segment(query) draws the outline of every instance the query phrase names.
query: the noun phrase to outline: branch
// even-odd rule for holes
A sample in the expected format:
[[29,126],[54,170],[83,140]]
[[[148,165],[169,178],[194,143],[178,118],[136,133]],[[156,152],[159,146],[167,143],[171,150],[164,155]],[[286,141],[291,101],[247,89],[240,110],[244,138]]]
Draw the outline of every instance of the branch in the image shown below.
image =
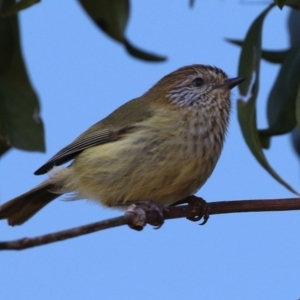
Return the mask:
[[[210,215],[232,213],[251,212],[274,211],[300,210],[300,198],[273,199],[271,200],[250,200],[228,201],[206,203],[202,199],[195,196],[191,196],[182,203],[190,203],[186,205],[171,206],[163,210],[163,216],[164,220],[184,217],[193,220],[199,220],[207,211]],[[93,223],[66,230],[31,238],[24,238],[12,241],[6,241],[0,242],[0,250],[20,250],[64,240],[75,237],[110,228],[126,225],[132,226],[138,220],[144,219],[144,224],[155,224],[159,223],[159,218],[161,218],[155,209],[139,209],[134,213],[126,213],[122,216]],[[195,205],[195,200],[197,200],[199,204]]]

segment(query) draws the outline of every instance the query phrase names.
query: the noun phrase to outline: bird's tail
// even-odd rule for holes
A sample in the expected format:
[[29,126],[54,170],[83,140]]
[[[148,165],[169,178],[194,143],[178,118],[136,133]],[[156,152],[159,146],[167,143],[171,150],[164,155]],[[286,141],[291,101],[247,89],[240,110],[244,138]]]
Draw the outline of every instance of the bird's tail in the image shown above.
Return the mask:
[[29,191],[11,200],[0,206],[0,219],[7,219],[10,226],[21,225],[29,219],[41,209],[46,205],[56,198],[60,196],[61,194],[51,192],[53,185],[47,180]]

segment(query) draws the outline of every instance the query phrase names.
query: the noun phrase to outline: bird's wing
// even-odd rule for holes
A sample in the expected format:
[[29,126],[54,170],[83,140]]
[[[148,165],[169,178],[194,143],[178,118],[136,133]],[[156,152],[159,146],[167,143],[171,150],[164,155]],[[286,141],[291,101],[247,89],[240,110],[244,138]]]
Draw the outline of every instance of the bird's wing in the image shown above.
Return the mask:
[[130,131],[135,130],[140,122],[142,122],[152,116],[151,107],[148,101],[142,100],[139,97],[128,102],[120,107],[104,119],[93,125],[70,144],[61,150],[35,172],[34,175],[39,175],[47,173],[52,167],[62,164],[76,157],[79,153],[88,148],[111,142],[119,140]]
[[97,131],[81,137],[76,139],[76,140],[61,150],[37,170],[35,171],[34,175],[39,175],[47,173],[51,168],[55,166],[60,165],[72,159],[81,152],[86,149],[92,147],[111,142],[115,141],[121,138],[124,134],[130,130],[129,127],[127,127],[117,131],[107,130]]

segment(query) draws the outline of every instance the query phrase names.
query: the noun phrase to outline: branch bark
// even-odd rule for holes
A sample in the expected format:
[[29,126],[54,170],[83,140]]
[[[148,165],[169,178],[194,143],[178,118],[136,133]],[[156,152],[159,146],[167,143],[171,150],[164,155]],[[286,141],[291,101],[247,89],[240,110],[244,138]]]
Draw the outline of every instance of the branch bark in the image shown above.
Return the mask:
[[[163,211],[163,216],[164,220],[178,218],[185,218],[197,220],[208,211],[210,215],[233,213],[250,212],[277,211],[300,210],[300,198],[293,198],[261,200],[247,200],[231,201],[211,202],[203,205],[203,200],[195,196],[190,196],[194,201],[199,200],[200,205],[187,204],[187,205],[172,206]],[[144,219],[145,224],[157,224],[158,214],[155,209],[148,209],[144,210],[139,208],[137,212],[138,216],[126,213],[122,216],[101,221],[66,230],[31,238],[22,238],[17,240],[0,242],[0,250],[21,250],[64,240],[106,229],[126,225],[132,226],[131,225],[136,222],[136,217]],[[141,218],[140,213],[144,214]]]

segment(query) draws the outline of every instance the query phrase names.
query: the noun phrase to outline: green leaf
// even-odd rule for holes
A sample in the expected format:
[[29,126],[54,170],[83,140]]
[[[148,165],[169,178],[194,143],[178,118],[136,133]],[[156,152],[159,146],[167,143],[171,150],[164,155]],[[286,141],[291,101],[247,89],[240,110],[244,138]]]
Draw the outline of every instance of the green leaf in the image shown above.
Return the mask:
[[286,2],[286,0],[274,0],[274,1],[279,8],[282,9]]
[[[1,148],[6,150],[10,147],[14,147],[25,150],[34,151],[44,151],[44,147],[43,125],[39,115],[39,106],[38,99],[31,85],[27,74],[20,47],[17,15],[5,18],[0,18],[0,110],[0,136]],[[6,0],[2,3],[4,7],[9,7],[14,4],[14,0]]]
[[277,63],[281,64],[290,52],[289,48],[288,50],[280,50],[276,51],[268,50],[262,50],[262,58],[267,61],[273,63]]
[[[294,10],[290,10],[290,12],[288,20],[288,30],[290,38],[290,42],[291,46],[299,45],[300,41],[299,29],[300,27],[300,11],[298,10],[292,9]],[[300,9],[300,1],[298,0],[299,5],[298,9]]]
[[300,84],[299,82],[298,88],[296,100],[296,119],[299,132],[300,132]]
[[6,144],[7,143],[0,140],[0,156],[1,156],[9,150],[11,148]]
[[159,56],[154,54],[150,53],[140,50],[132,45],[125,39],[124,42],[124,44],[128,52],[129,53],[133,56],[138,57],[143,60],[148,61],[158,62],[166,60],[166,57]]
[[[256,124],[256,102],[259,86],[259,73],[261,53],[261,40],[263,21],[267,14],[274,5],[271,5],[261,13],[254,21],[249,29],[244,42],[240,58],[239,67],[239,76],[246,76],[246,80],[242,83],[239,86],[241,97],[238,101],[238,118],[244,138],[249,148],[257,160],[261,165],[264,168],[268,171],[270,175],[292,192],[297,194],[297,192],[280,177],[273,169],[268,162],[262,150],[262,146],[259,137]],[[242,100],[244,99],[248,99],[248,101]]]
[[[290,50],[282,50],[278,51],[268,50],[262,50],[261,53],[261,57],[265,60],[272,63],[280,63],[280,64],[284,61],[285,57],[289,54]],[[243,42],[242,40],[234,39],[225,39],[229,42],[235,45],[242,46],[243,46]]]
[[269,128],[260,131],[260,134],[265,137],[269,137],[284,134],[293,130],[297,123],[296,121],[295,108],[300,79],[300,44],[293,46],[283,63],[270,93],[267,104],[267,113]]
[[299,11],[300,7],[300,1],[298,0],[286,0],[286,1],[285,5],[289,6],[295,9],[298,9]]
[[291,133],[291,138],[293,146],[293,147],[295,151],[299,158],[300,156],[300,135],[299,128],[297,127],[295,127]]
[[9,7],[3,12],[1,14],[2,17],[10,16],[19,12],[41,1],[39,0],[21,0],[18,2],[13,4]]
[[137,58],[148,61],[163,61],[167,58],[145,52],[136,48],[129,43],[125,36],[125,31],[127,23],[129,16],[129,0],[96,0],[79,0],[79,1],[85,10],[99,28],[116,41],[122,43],[129,54]]

